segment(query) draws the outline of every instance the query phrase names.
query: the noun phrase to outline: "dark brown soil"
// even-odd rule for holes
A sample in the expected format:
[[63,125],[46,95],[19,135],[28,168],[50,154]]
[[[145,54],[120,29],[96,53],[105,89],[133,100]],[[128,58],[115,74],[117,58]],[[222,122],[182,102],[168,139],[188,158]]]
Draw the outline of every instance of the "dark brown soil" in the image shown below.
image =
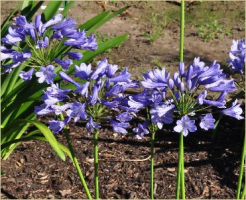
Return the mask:
[[[139,78],[142,70],[150,69],[160,65],[165,65],[172,71],[177,70],[179,51],[179,4],[174,2],[111,2],[106,5],[106,9],[116,10],[127,5],[132,5],[126,13],[113,19],[98,30],[101,35],[109,34],[109,38],[116,35],[129,34],[129,39],[120,47],[97,57],[94,61],[107,57],[113,63],[123,66],[129,66],[130,71]],[[234,199],[236,191],[243,136],[243,128],[244,122],[225,117],[220,124],[218,132],[214,137],[212,132],[198,132],[191,134],[184,140],[185,148],[185,169],[186,191],[187,198],[203,198]],[[28,141],[18,146],[8,159],[1,162],[1,171],[5,174],[1,175],[1,198],[39,198],[43,199],[50,198],[86,198],[85,194],[75,170],[69,158],[64,162],[57,157],[49,145],[44,142]],[[100,131],[99,148],[99,168],[100,198],[105,199],[111,198],[130,199],[136,198],[141,199],[149,198],[150,168],[150,140],[148,136],[140,141],[130,136],[122,136],[114,134],[111,129],[104,129]],[[209,65],[215,59],[225,68],[232,39],[238,39],[244,37],[245,12],[244,12],[245,2],[193,2],[186,5],[187,17],[185,35],[184,59],[186,64],[190,64],[194,57],[198,56]],[[157,133],[155,148],[155,197],[161,199],[175,199],[175,189],[178,152],[178,134],[171,131],[173,127],[169,126]],[[93,176],[93,145],[92,136],[88,136],[82,124],[71,124],[70,133],[76,153],[81,164],[84,175],[90,191],[94,195]],[[226,27],[230,27],[232,34],[221,39],[216,38],[210,42],[204,42],[198,35],[198,24],[211,16]],[[102,4],[97,2],[76,2],[70,13],[76,21],[82,23],[105,10]],[[167,24],[163,29],[163,34],[151,44],[144,35],[153,29],[150,19],[152,12],[160,15],[163,11],[167,12],[169,19]],[[16,6],[16,2],[2,2],[2,20]],[[63,133],[56,136],[60,142],[66,145],[66,141]]]
[[[224,118],[216,135],[212,139],[212,132],[198,132],[191,134],[184,140],[185,148],[185,169],[186,191],[187,198],[208,198],[231,199],[235,197],[236,188],[243,136],[242,131],[243,121],[240,122],[233,119]],[[86,198],[84,191],[81,187],[76,171],[68,157],[66,162],[61,161],[54,153],[49,145],[43,142],[23,142],[9,158],[8,160],[2,162],[2,171],[5,173],[2,176],[2,198]],[[99,148],[99,169],[100,197],[104,199],[115,198],[125,199],[134,198],[142,199],[149,198],[150,166],[150,141],[149,137],[139,140],[129,136],[125,137],[113,134],[112,130],[104,129],[100,131]],[[178,155],[178,134],[171,131],[171,126],[157,133],[155,147],[155,186],[156,188],[155,197],[161,199],[171,199],[175,198],[175,191],[176,175]],[[71,138],[88,185],[92,194],[94,193],[93,187],[93,145],[92,136],[87,136],[85,129],[81,127],[81,124],[71,125]],[[62,133],[56,136],[61,143],[66,144],[65,136]]]

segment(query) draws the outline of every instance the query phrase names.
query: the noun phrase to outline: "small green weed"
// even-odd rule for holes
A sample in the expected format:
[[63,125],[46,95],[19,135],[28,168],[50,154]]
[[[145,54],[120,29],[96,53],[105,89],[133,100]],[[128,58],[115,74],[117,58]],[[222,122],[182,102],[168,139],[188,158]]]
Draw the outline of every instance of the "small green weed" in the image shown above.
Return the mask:
[[206,42],[211,41],[215,39],[220,38],[220,39],[226,36],[232,35],[231,34],[231,29],[229,28],[226,29],[224,26],[219,24],[217,20],[214,20],[210,23],[208,23],[200,25],[199,26],[198,28],[199,32],[198,34],[200,38],[204,40]]
[[162,69],[164,65],[164,63],[162,63],[158,58],[157,60],[156,58],[151,61],[151,62],[154,66],[160,68],[158,69]]
[[110,39],[110,35],[108,34],[102,34],[102,33],[97,31],[96,33],[95,31],[95,35],[97,39],[97,43],[100,44],[109,40]]
[[163,34],[163,30],[166,25],[167,25],[167,21],[165,16],[164,13],[162,15],[152,14],[149,20],[151,24],[151,30],[143,35],[149,40],[149,42],[153,43],[154,42]]

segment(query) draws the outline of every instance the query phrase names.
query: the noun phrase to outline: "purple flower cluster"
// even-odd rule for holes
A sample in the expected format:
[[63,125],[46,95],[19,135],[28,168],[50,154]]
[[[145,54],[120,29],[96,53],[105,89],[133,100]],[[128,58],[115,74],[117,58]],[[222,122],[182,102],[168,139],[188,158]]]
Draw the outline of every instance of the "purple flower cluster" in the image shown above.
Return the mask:
[[[183,61],[179,65],[179,71],[174,73],[172,77],[164,68],[162,69],[154,69],[153,71],[149,71],[143,74],[143,79],[142,84],[146,90],[143,93],[130,96],[128,101],[129,107],[138,111],[147,107],[151,116],[151,123],[156,124],[159,129],[162,129],[164,124],[169,124],[173,123],[175,116],[182,119],[176,121],[177,125],[173,128],[175,132],[182,132],[183,136],[187,136],[189,132],[194,132],[198,129],[195,124],[195,120],[190,119],[190,117],[195,118],[200,115],[200,126],[203,130],[213,129],[215,121],[211,113],[205,114],[203,113],[209,109],[227,108],[225,99],[228,93],[233,92],[236,90],[233,79],[228,80],[220,68],[220,65],[214,61],[210,66],[205,66],[205,63],[200,61],[200,58],[195,58],[193,63],[186,70]],[[217,112],[239,119],[242,119],[242,110],[237,102],[234,102],[232,107]],[[143,134],[146,131],[142,131]]]
[[[3,46],[1,46],[1,51],[2,73],[10,73],[15,68],[25,61],[26,61],[26,66],[33,68],[31,70],[20,72],[20,77],[24,80],[31,80],[34,71],[33,66],[36,69],[41,69],[36,74],[39,83],[45,82],[49,84],[53,84],[53,79],[56,75],[54,65],[60,65],[65,72],[73,64],[73,60],[81,60],[83,56],[81,53],[75,51],[71,51],[71,49],[81,49],[93,51],[97,49],[97,44],[94,35],[87,37],[85,30],[81,31],[76,29],[76,22],[71,18],[65,20],[61,14],[57,14],[50,20],[44,23],[41,20],[41,15],[37,15],[34,23],[29,23],[24,16],[21,15],[16,18],[14,23],[9,28],[8,33],[2,40]],[[67,49],[62,53],[61,49]],[[11,48],[11,46],[15,46],[18,48]]]
[[[127,67],[121,72],[117,74],[118,66],[114,65],[108,63],[107,59],[102,59],[98,64],[96,69],[92,70],[91,64],[86,65],[84,62],[79,66],[75,66],[74,78],[72,78],[62,71],[58,73],[62,79],[74,85],[76,87],[73,91],[66,89],[60,89],[54,84],[45,91],[43,97],[44,104],[35,108],[35,113],[38,115],[44,115],[52,113],[58,115],[63,113],[66,117],[64,121],[56,120],[51,120],[49,128],[55,133],[57,133],[63,129],[65,125],[69,123],[73,119],[75,123],[81,120],[85,120],[89,119],[86,125],[87,131],[88,133],[92,133],[96,129],[100,128],[100,121],[104,118],[105,114],[109,116],[116,115],[116,121],[109,117],[108,119],[112,126],[115,132],[119,133],[126,134],[129,126],[129,122],[134,115],[134,109],[129,108],[127,101],[127,97],[123,92],[128,88],[134,88],[139,87],[139,83],[130,79],[131,74],[127,71]],[[69,94],[77,96],[76,101],[71,102]]]
[[[126,94],[127,88],[136,88],[140,87],[138,82],[130,79],[131,75],[126,68],[117,74],[118,66],[109,64],[106,58],[99,62],[95,70],[93,70],[91,64],[81,63],[80,67],[75,65],[74,79],[62,71],[58,73],[62,79],[74,85],[75,89],[73,91],[66,89],[59,89],[57,85],[53,85],[44,92],[43,99],[44,103],[35,109],[36,115],[44,115],[50,113],[58,115],[63,113],[66,117],[64,121],[54,120],[50,121],[50,129],[55,133],[61,131],[65,125],[73,119],[75,123],[80,120],[89,120],[86,125],[87,131],[90,134],[100,127],[101,120],[106,117],[111,124],[115,133],[127,134],[130,126],[140,140],[144,135],[157,130],[157,128],[162,129],[165,124],[172,124],[178,117],[174,131],[181,133],[185,136],[190,132],[194,132],[198,129],[194,120],[200,117],[200,127],[205,130],[214,129],[215,125],[215,120],[211,112],[215,111],[238,119],[244,119],[241,115],[243,112],[236,100],[230,108],[226,108],[226,98],[227,94],[236,90],[233,79],[228,80],[220,68],[219,64],[215,62],[208,66],[198,58],[195,58],[193,63],[185,69],[184,63],[180,63],[178,72],[175,72],[172,77],[165,69],[157,69],[144,73],[142,83],[145,88],[143,92],[135,94]],[[148,119],[142,118],[140,124],[137,118],[138,125],[133,120],[141,110],[147,110]],[[71,102],[69,94],[74,93],[72,98],[76,97],[76,101]],[[45,79],[41,75],[39,79]],[[210,107],[210,112],[206,113]],[[131,121],[134,126],[130,125]]]
[[231,47],[231,52],[230,50],[229,56],[230,58],[228,62],[229,62],[230,67],[233,72],[240,72],[242,74],[244,73],[245,67],[245,39],[241,39],[239,40],[233,40],[233,43]]

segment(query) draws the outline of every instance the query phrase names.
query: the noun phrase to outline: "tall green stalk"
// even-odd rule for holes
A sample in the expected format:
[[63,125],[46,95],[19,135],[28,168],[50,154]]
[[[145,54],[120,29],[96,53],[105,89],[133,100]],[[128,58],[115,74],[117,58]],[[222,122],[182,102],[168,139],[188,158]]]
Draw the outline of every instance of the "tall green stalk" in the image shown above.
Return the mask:
[[178,162],[177,178],[176,181],[176,199],[179,199],[180,195],[180,188],[181,190],[181,198],[184,199],[185,199],[185,184],[184,167],[184,151],[183,138],[183,134],[181,131],[179,141],[179,145]]
[[[243,148],[242,153],[240,167],[240,172],[238,182],[237,192],[236,195],[236,199],[240,199],[241,188],[242,186],[242,181],[244,169],[245,158],[246,152],[246,137],[244,136]],[[244,185],[244,190],[245,190],[245,186]],[[244,192],[243,190],[244,194],[245,194],[245,191]]]
[[154,199],[154,146],[155,136],[155,132],[154,132],[152,133],[151,134],[151,199]]
[[76,169],[78,174],[83,187],[86,193],[86,195],[88,199],[92,199],[91,195],[86,183],[82,172],[77,159],[74,152],[71,140],[69,134],[68,130],[66,127],[64,130],[66,138],[69,148],[72,158],[73,163]]
[[95,199],[99,199],[99,189],[98,174],[98,132],[96,129],[93,135],[94,143],[94,173],[95,189]]
[[[69,150],[70,151],[73,163],[77,171],[77,175],[78,174],[82,185],[85,191],[87,198],[91,200],[92,198],[90,192],[86,183],[81,169],[79,163],[75,154],[74,151],[71,140],[69,135],[69,131],[67,130],[69,130],[66,126],[64,129],[65,136],[68,144]],[[62,120],[64,120],[64,118],[63,114],[60,114],[61,121]],[[61,88],[61,82],[58,82],[58,87]]]
[[[184,151],[183,138],[183,134],[181,131],[180,135],[179,144],[179,152],[177,176],[176,189],[176,199],[179,199],[180,193],[180,188],[181,190],[181,198],[184,199],[185,199],[185,184],[184,165]],[[180,14],[181,18],[180,23],[180,62],[183,62],[183,58],[184,40],[184,34],[185,16],[185,4],[184,0],[182,0],[181,3],[181,10]]]
[[183,62],[183,55],[184,39],[184,34],[185,18],[185,4],[184,0],[182,0],[181,3],[181,11],[180,16],[181,14],[180,29],[180,62]]

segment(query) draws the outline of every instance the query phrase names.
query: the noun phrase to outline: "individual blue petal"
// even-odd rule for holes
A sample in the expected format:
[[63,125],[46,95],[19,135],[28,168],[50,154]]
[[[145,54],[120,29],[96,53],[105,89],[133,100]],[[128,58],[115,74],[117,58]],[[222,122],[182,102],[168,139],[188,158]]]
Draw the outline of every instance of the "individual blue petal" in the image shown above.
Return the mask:
[[35,27],[37,30],[42,22],[41,21],[41,15],[37,15],[35,18]]
[[21,16],[16,17],[15,24],[16,22],[16,25],[20,26],[27,29],[34,29],[35,28],[32,24],[28,23],[25,16],[19,15]]
[[93,80],[97,79],[97,78],[102,76],[106,70],[108,65],[108,62],[106,58],[103,59],[103,60],[99,62],[97,67],[93,74],[92,73],[91,79],[95,79]]
[[21,71],[19,75],[23,80],[27,81],[32,79],[32,75],[34,71],[34,68],[31,68],[29,71],[25,72],[26,71]]
[[64,127],[65,126],[65,122],[63,121],[54,120],[50,120],[49,122],[50,126],[49,124],[49,129],[52,130],[53,133],[56,134],[61,131]]
[[62,21],[63,15],[62,14],[58,14],[56,15],[51,19],[44,24],[43,27],[44,28],[48,28],[48,27],[53,25],[52,30],[54,26],[56,24],[57,24]]
[[51,39],[58,39],[59,40],[63,38],[63,36],[60,31],[56,31],[58,32],[54,32],[52,36],[51,35]]
[[37,43],[36,48],[38,49],[43,48],[47,49],[49,45],[49,39],[46,35],[45,38],[42,40],[38,40]]
[[54,111],[55,114],[58,115],[62,114],[63,112],[67,112],[65,111],[71,107],[71,104],[69,103],[67,103],[60,106],[61,105],[51,105],[51,107]]
[[122,122],[126,122],[132,120],[132,117],[128,112],[124,112],[120,114],[115,118],[119,121]]
[[107,68],[105,72],[106,76],[109,78],[111,78],[115,73],[118,69],[118,66],[116,65],[109,64],[108,63]]
[[85,63],[81,63],[80,66],[75,65],[75,71],[74,75],[80,78],[80,79],[84,79],[88,80],[90,75],[92,72],[91,68],[91,64],[86,65]]
[[43,104],[39,106],[35,106],[34,114],[35,113],[37,115],[44,115],[54,112],[54,110],[50,107],[49,107],[45,104]]
[[204,70],[199,73],[199,78],[207,77],[212,76],[218,76],[222,74],[222,70],[220,69],[220,65],[214,61],[211,65],[210,67],[207,67],[203,69]]
[[93,121],[93,118],[90,116],[87,124],[86,125],[87,133],[90,134],[94,132],[96,130],[94,129],[99,129],[101,127],[99,123]]
[[77,60],[81,60],[83,56],[81,53],[77,52],[67,52],[68,55],[71,56],[72,59]]
[[61,60],[57,58],[55,60],[56,64],[57,63],[62,66],[62,67],[64,71],[68,71],[69,67],[73,64],[73,61],[70,59]]
[[90,96],[89,103],[92,105],[96,104],[99,100],[99,93],[100,87],[98,83],[96,83],[96,85],[95,83],[92,91],[92,95]]
[[185,69],[184,62],[180,62],[179,65],[179,72],[181,76],[184,76],[185,72],[185,71],[184,67]]
[[86,81],[84,84],[80,85],[76,85],[76,88],[75,93],[78,93],[83,96],[88,97],[88,93],[89,93],[88,89],[89,89],[90,82]]
[[60,89],[58,85],[59,84],[52,84],[50,88],[49,86],[46,91],[45,90],[43,97],[42,95],[42,100],[44,101],[46,105],[50,106],[55,104],[59,102],[61,102],[68,98],[68,97],[67,93],[71,91],[70,89]]
[[224,92],[222,91],[230,92],[234,92],[236,89],[236,85],[235,87],[234,80],[232,79],[230,80],[219,80],[214,83],[206,85],[205,88],[209,89],[210,91],[217,92]]
[[[61,21],[59,17],[60,17],[60,15],[56,18],[60,21],[62,22],[53,26],[52,27],[53,30],[57,31],[65,29],[74,29],[76,25],[76,23],[72,18],[66,19],[65,19]],[[62,16],[61,17],[62,19]],[[55,23],[55,20],[54,21]]]
[[129,126],[129,123],[125,122],[118,122],[114,121],[111,117],[110,120],[109,120],[111,124],[113,127],[114,132],[123,134],[127,134],[127,132],[126,128],[130,127]]
[[109,78],[109,81],[112,82],[116,83],[119,82],[129,82],[129,78],[131,77],[131,74],[127,72],[127,68],[125,68],[119,75],[112,78]]

